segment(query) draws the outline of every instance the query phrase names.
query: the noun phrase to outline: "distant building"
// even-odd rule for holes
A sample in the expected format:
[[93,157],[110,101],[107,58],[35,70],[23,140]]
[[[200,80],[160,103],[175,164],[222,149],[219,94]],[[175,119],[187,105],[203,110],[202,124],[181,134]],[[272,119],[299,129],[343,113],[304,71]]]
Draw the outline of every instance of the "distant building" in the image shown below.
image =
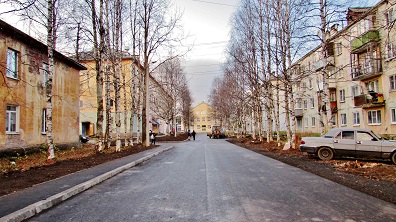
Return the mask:
[[[1,102],[0,121],[1,128],[0,139],[0,150],[39,147],[46,143],[46,97],[45,84],[47,80],[48,61],[47,52],[47,46],[1,20],[0,21],[0,72],[2,76],[0,79],[0,98]],[[53,140],[57,147],[65,145],[75,146],[79,144],[79,71],[87,69],[84,66],[55,51],[55,62],[53,84],[53,95],[52,99],[53,105]]]
[[204,132],[209,131],[211,130],[213,125],[221,125],[220,119],[216,118],[216,114],[214,110],[210,105],[205,102],[202,102],[193,108],[193,113],[194,117],[192,129],[196,131],[197,133],[200,132]]

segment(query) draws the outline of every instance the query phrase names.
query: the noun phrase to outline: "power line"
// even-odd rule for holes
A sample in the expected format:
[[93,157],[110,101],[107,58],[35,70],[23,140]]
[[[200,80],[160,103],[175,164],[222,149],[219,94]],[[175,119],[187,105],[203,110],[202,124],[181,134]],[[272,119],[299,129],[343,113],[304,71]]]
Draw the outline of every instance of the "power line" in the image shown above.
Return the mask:
[[236,7],[236,5],[232,5],[220,3],[213,2],[200,0],[192,0],[194,1],[203,3],[212,4],[225,6],[232,7]]

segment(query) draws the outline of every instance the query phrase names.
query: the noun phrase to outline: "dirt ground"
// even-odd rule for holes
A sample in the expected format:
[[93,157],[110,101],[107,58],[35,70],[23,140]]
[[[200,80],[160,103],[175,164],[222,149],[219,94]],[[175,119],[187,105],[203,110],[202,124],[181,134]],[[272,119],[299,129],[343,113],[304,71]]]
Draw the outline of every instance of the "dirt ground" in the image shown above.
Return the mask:
[[330,161],[322,161],[317,158],[311,158],[295,149],[291,149],[286,151],[282,150],[283,147],[277,147],[277,143],[271,142],[272,143],[253,141],[251,139],[230,139],[229,142],[285,163],[315,174],[335,182],[351,188],[368,194],[383,200],[396,204],[396,165],[394,165],[389,161],[357,159],[353,159],[337,158]]
[[[392,165],[390,161],[376,162],[366,160],[344,159],[337,159],[325,162],[318,159],[309,158],[296,150],[292,150],[284,151],[277,147],[275,143],[266,143],[252,142],[251,139],[229,139],[230,142],[253,151],[302,169],[351,188],[363,192],[392,203],[396,204],[396,165]],[[72,156],[55,162],[43,164],[39,166],[27,168],[17,168],[0,174],[0,196],[30,187],[36,184],[50,180],[109,161],[157,147],[155,146],[145,147],[137,146],[127,149],[124,148],[121,153],[109,152],[101,153],[93,152],[87,155],[87,150],[93,149],[92,145],[85,145],[86,150],[81,149],[80,152],[74,151]],[[184,134],[177,136],[157,137],[157,141],[184,141],[188,135]],[[60,157],[61,152],[57,153]]]

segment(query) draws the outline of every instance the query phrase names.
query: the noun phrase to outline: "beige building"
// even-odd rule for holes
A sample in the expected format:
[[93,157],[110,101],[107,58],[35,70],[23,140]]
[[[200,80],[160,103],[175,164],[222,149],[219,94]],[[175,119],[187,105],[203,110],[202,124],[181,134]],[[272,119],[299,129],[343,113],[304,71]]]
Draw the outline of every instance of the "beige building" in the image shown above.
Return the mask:
[[[2,76],[0,83],[1,116],[0,121],[1,128],[0,139],[0,150],[39,147],[46,143],[46,121],[45,117],[46,111],[46,100],[45,83],[47,79],[48,62],[47,51],[47,46],[6,23],[0,20],[0,72]],[[78,146],[79,142],[79,71],[86,69],[84,66],[55,51],[55,62],[53,82],[53,95],[52,99],[53,105],[53,140],[57,147],[64,146]]]
[[319,92],[324,89],[319,73],[325,71],[329,74],[330,103],[333,117],[332,121],[335,127],[359,127],[371,129],[381,134],[396,135],[396,30],[395,25],[396,0],[391,1],[382,1],[372,8],[350,8],[347,15],[348,25],[340,31],[336,24],[327,33],[328,37],[327,48],[327,58],[322,58],[321,47],[317,47],[294,64],[294,68],[306,78],[297,84],[295,93],[297,97],[296,110],[298,131],[320,132],[318,109],[323,105]]
[[[88,69],[81,74],[80,79],[81,94],[80,97],[80,133],[83,135],[96,135],[97,113],[96,78],[96,71],[95,62],[90,53],[85,53],[84,57],[81,61]],[[131,131],[130,127],[131,123],[131,84],[139,84],[137,77],[144,72],[144,67],[140,64],[138,60],[126,52],[122,60],[122,76],[126,76],[121,78],[121,85],[124,85],[121,90],[121,100],[120,104],[121,116],[121,135],[125,136],[125,132],[130,135]],[[149,88],[150,94],[150,101],[149,129],[157,133],[165,133],[167,129],[168,125],[165,121],[156,115],[158,107],[153,105],[158,103],[153,100],[159,100],[170,97],[150,74]],[[111,110],[113,121],[115,120],[115,103],[114,105],[115,96],[114,85],[110,83]],[[135,114],[133,118],[134,124],[134,128],[131,132],[137,133],[139,129],[141,133],[141,123],[139,124],[137,115]],[[106,114],[104,110],[104,115],[103,130],[105,130],[106,122]],[[131,67],[135,67],[136,74],[133,74]],[[137,101],[135,101],[136,110],[139,105]],[[126,115],[127,124],[123,123]],[[105,87],[104,85],[103,95],[105,95]],[[104,109],[107,106],[104,103]],[[114,122],[112,126],[115,127]],[[105,97],[103,97],[105,103]]]
[[210,131],[214,125],[221,125],[221,124],[220,120],[216,118],[215,112],[211,106],[205,102],[202,102],[193,108],[194,119],[192,128],[191,129],[198,133],[203,132]]

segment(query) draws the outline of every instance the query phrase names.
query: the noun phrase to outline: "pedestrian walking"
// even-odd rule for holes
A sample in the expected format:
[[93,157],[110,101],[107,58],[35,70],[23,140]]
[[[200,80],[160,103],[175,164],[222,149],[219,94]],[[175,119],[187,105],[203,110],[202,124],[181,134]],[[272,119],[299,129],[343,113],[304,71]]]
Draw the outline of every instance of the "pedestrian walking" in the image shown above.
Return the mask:
[[195,139],[196,131],[195,133],[194,129],[191,134],[193,138],[194,141]]
[[190,128],[187,133],[188,133],[188,140],[190,140],[191,136]]
[[155,133],[150,130],[149,136],[150,138],[150,144],[154,144],[155,146]]

